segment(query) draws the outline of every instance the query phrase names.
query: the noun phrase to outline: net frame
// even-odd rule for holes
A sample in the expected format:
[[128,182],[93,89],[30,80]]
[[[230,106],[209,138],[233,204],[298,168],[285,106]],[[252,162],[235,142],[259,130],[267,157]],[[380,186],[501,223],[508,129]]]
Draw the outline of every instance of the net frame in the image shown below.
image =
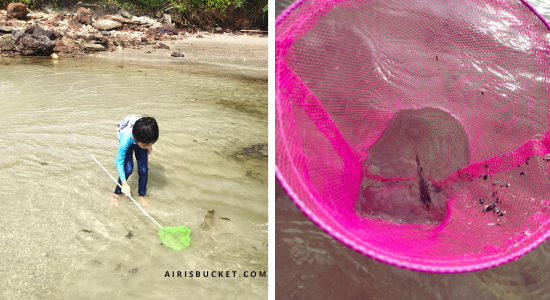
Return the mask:
[[[499,249],[495,249],[495,255],[486,255],[482,258],[464,259],[453,258],[447,261],[411,257],[376,247],[354,236],[345,220],[335,220],[335,211],[325,211],[321,208],[311,204],[320,196],[319,191],[308,188],[301,178],[308,170],[300,167],[300,163],[308,162],[307,155],[290,153],[293,149],[287,145],[297,138],[292,135],[302,133],[289,130],[294,124],[284,124],[284,117],[298,107],[307,113],[314,125],[321,129],[324,136],[331,144],[344,145],[334,150],[342,159],[350,173],[342,181],[357,185],[361,178],[362,171],[355,152],[348,146],[338,128],[322,105],[313,101],[314,97],[305,84],[300,87],[303,94],[308,94],[300,103],[288,103],[280,100],[280,94],[285,92],[286,84],[281,78],[293,73],[291,69],[281,59],[294,40],[288,36],[298,35],[310,29],[315,24],[305,17],[300,23],[285,27],[282,26],[286,19],[308,1],[299,0],[286,9],[276,20],[276,125],[276,161],[275,172],[280,183],[300,209],[315,223],[329,234],[352,249],[381,261],[400,267],[421,271],[444,273],[475,271],[496,266],[518,258],[542,243],[550,236],[550,220],[544,219],[538,220],[538,231],[525,236],[518,247],[514,243],[506,245],[511,251],[502,255]],[[546,130],[543,139],[530,141],[513,151],[491,158],[491,163],[496,163],[500,160],[509,160],[510,156],[516,155],[519,163],[525,156],[550,154],[550,136],[548,132],[548,109],[546,109]],[[317,16],[327,13],[332,7],[346,1],[310,1],[307,6],[316,8],[308,14]],[[422,238],[434,238],[444,230],[449,221],[450,213],[447,218],[438,227],[429,229],[429,233]],[[542,22],[546,29],[550,31],[550,26],[542,16],[526,1],[519,1],[523,5]],[[479,175],[486,161],[480,161],[469,167],[468,172]],[[541,66],[549,61],[547,54],[542,56]],[[544,70],[546,81],[548,78],[547,64]],[[419,230],[419,226],[409,226],[411,230]],[[467,174],[463,169],[463,173],[457,172],[456,176]],[[548,84],[545,80],[546,91],[548,94]],[[502,1],[511,3],[518,1]]]

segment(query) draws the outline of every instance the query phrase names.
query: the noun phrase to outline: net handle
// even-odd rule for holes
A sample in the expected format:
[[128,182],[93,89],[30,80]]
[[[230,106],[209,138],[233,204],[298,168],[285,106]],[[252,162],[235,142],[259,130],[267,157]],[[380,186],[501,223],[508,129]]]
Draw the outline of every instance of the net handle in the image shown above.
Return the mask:
[[[134,204],[138,206],[142,212],[159,226],[159,228],[162,228],[162,226],[145,211],[131,196],[130,194],[126,195],[134,202]],[[99,165],[115,182],[121,189],[122,187],[112,176],[100,163],[92,154],[91,156]]]

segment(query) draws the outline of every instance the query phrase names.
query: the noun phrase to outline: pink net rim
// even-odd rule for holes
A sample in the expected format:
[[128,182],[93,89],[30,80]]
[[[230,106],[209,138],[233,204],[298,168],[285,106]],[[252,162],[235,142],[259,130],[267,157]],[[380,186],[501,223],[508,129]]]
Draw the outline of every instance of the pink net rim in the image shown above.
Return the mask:
[[[490,261],[481,263],[471,263],[461,266],[449,266],[441,265],[441,261],[436,261],[430,262],[422,259],[422,263],[410,263],[411,259],[401,259],[394,256],[388,255],[374,249],[369,249],[358,243],[342,235],[334,228],[326,223],[307,207],[307,206],[294,191],[279,168],[277,164],[275,166],[275,174],[281,185],[292,200],[305,215],[314,223],[331,236],[348,247],[360,253],[385,263],[395,266],[416,271],[439,273],[460,273],[478,271],[498,266],[519,258],[545,242],[550,236],[550,220],[539,227],[546,229],[544,234],[530,243],[524,245],[517,251]],[[277,31],[277,26],[284,21],[287,16],[303,3],[307,0],[297,0],[281,13],[276,19],[275,27]],[[526,6],[546,27],[550,32],[550,25],[536,9],[525,0],[519,0],[519,2]],[[276,151],[288,151],[288,149],[276,149]],[[276,118],[276,122],[280,124],[281,118]]]
[[[550,236],[550,230],[533,242],[524,246],[518,251],[511,254],[489,262],[459,266],[442,266],[422,264],[412,263],[389,256],[365,247],[341,235],[329,225],[326,224],[311,211],[300,198],[296,195],[279,170],[278,166],[275,166],[275,174],[281,185],[285,190],[288,195],[303,213],[309,218],[318,226],[328,234],[345,245],[358,252],[388,264],[415,271],[419,271],[437,273],[459,273],[477,271],[498,266],[519,258],[532,250],[547,240]],[[543,227],[549,227],[547,222]]]

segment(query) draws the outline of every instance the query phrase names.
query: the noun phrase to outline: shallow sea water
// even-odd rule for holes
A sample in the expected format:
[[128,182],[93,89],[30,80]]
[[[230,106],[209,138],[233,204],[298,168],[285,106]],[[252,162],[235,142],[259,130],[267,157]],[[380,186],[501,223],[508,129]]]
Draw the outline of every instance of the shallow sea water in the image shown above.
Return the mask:
[[[550,274],[547,270],[550,265],[550,241],[545,242],[519,259],[497,267],[481,271],[457,274],[439,274],[411,271],[380,262],[350,249],[326,233],[305,216],[289,197],[277,180],[276,187],[276,226],[275,230],[276,254],[276,296],[281,299],[443,299],[459,300],[466,299],[550,299]],[[546,19],[550,19],[550,3],[546,1],[529,1]],[[276,15],[280,14],[293,1],[283,0],[276,0]]]
[[[48,58],[0,58],[0,132],[4,146],[0,167],[0,204],[2,233],[0,247],[0,299],[180,299],[183,294],[189,299],[259,299],[267,296],[267,277],[260,278],[259,272],[267,272],[267,159],[238,156],[237,152],[256,143],[267,143],[267,70],[238,68],[194,63],[146,62],[87,57],[52,61]],[[127,198],[120,198],[118,207],[112,207],[109,198],[116,185],[89,155],[93,155],[116,177],[115,158],[118,145],[116,130],[117,123],[130,113],[156,117],[160,131],[160,137],[149,158],[148,213],[163,226],[188,226],[191,230],[191,246],[180,252],[161,245],[157,225],[150,220]],[[201,227],[205,214],[215,209],[215,226],[209,229]],[[203,271],[224,271],[224,278],[204,278]],[[187,271],[187,278],[165,277],[166,271]],[[135,169],[129,182],[136,197],[138,175]],[[189,271],[201,271],[201,278],[189,277]]]

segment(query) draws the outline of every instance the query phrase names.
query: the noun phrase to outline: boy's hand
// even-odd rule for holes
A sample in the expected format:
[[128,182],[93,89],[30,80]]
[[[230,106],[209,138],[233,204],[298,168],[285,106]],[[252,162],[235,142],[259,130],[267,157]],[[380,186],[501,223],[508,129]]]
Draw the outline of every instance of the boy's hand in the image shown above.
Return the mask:
[[147,152],[149,156],[151,154],[153,150],[152,151],[152,147],[151,145],[148,149],[147,147],[148,152]]
[[130,186],[128,185],[126,180],[124,180],[121,185],[122,189],[121,187],[121,192],[127,196],[130,194]]

